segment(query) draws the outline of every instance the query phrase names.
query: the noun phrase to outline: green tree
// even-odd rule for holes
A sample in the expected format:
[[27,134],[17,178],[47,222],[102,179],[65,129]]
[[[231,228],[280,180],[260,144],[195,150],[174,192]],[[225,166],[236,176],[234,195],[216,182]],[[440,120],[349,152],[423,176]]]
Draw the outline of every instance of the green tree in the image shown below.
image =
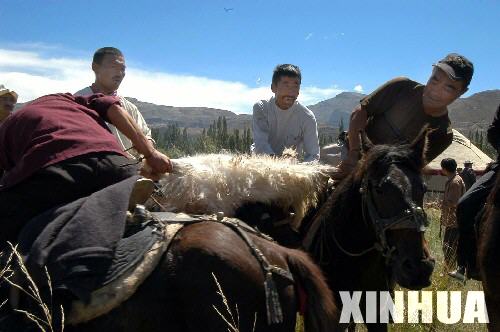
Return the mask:
[[344,127],[343,118],[342,116],[339,123],[339,132],[340,134],[343,130],[344,132]]

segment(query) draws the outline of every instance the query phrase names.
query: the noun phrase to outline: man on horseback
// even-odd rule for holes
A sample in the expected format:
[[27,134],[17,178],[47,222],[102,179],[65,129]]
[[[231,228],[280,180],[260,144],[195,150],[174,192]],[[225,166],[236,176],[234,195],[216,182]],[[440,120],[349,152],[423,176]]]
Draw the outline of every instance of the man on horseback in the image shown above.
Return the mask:
[[[478,275],[476,261],[476,249],[475,226],[476,221],[481,220],[481,211],[491,190],[494,186],[499,166],[497,156],[497,161],[487,168],[485,174],[478,179],[467,191],[459,201],[457,207],[457,220],[459,231],[457,259],[458,265],[457,270],[450,272],[450,276],[464,281],[466,277],[475,279]],[[500,151],[500,107],[499,105],[494,119],[487,131],[487,138],[489,143],[498,151]]]
[[112,123],[131,140],[136,150],[145,156],[146,161],[155,173],[165,173],[172,169],[169,158],[155,149],[152,144],[137,126],[129,114],[122,108],[118,97],[99,94],[82,97],[76,97],[70,94],[54,94],[39,98],[9,116],[0,127],[0,168],[6,171],[0,182],[0,223],[2,230],[0,237],[0,251],[8,241],[17,242],[17,237],[23,227],[30,219],[51,208],[68,203],[137,174],[138,170],[137,164],[128,159],[104,121]]
[[258,154],[281,155],[285,148],[295,148],[300,153],[304,152],[304,161],[318,161],[320,152],[316,120],[314,114],[306,107],[296,101],[299,94],[301,81],[301,74],[300,70],[297,66],[289,64],[283,64],[276,67],[273,74],[271,89],[275,96],[268,100],[261,100],[253,106],[253,119],[252,126],[254,142],[251,147],[251,151]]
[[[95,82],[91,85],[75,93],[78,96],[91,95],[97,93],[102,93],[106,95],[117,96],[120,100],[122,106],[134,120],[137,126],[148,139],[152,141],[151,132],[142,115],[136,106],[123,96],[118,95],[117,91],[125,75],[126,66],[123,54],[119,49],[112,47],[104,47],[97,50],[94,54],[92,64],[92,69],[95,75]],[[134,158],[139,157],[139,153],[135,150],[131,141],[126,135],[122,133],[112,124],[108,124],[108,126],[117,139],[119,144],[129,157]]]
[[426,124],[433,130],[428,136],[429,142],[425,158],[426,162],[430,162],[440,154],[451,144],[453,135],[448,114],[447,106],[467,91],[473,74],[473,64],[463,56],[458,54],[450,54],[434,65],[432,73],[426,85],[420,84],[407,78],[396,78],[386,83],[371,94],[361,100],[359,105],[352,111],[349,128],[349,135],[350,143],[348,156],[338,167],[332,175],[334,179],[340,180],[350,174],[360,157],[359,131],[365,131],[372,142],[376,144],[404,144],[412,142]]

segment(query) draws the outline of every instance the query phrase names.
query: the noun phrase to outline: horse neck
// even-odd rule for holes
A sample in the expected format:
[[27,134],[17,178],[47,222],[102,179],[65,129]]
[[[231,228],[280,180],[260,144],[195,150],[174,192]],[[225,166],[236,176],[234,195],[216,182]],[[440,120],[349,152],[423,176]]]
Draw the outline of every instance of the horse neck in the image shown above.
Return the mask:
[[[320,264],[333,291],[346,290],[391,289],[390,277],[387,273],[384,259],[377,250],[370,250],[365,254],[358,256],[349,256],[336,245],[335,240],[346,250],[352,253],[360,253],[370,248],[375,244],[376,238],[374,232],[369,225],[371,221],[363,219],[361,194],[359,192],[360,184],[351,182],[348,187],[343,186],[342,193],[334,193],[331,198],[331,209],[329,214],[318,233],[321,240],[316,241],[316,248],[312,253],[316,261]],[[369,274],[360,273],[360,269],[371,272]]]
[[[352,180],[343,187],[338,189],[342,190],[333,198],[332,208],[327,222],[324,224],[325,230],[328,234],[334,234],[336,239],[340,244],[353,251],[360,251],[370,247],[375,243],[376,238],[373,230],[370,225],[371,221],[367,219],[369,217],[363,215],[363,211],[362,200],[360,192],[360,182]],[[332,245],[336,250],[340,250],[336,245]]]

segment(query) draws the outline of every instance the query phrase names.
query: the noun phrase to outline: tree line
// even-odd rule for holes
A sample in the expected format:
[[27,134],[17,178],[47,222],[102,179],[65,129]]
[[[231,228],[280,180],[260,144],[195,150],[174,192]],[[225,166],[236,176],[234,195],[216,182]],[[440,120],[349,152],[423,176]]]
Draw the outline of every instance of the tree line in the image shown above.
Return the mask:
[[152,136],[156,143],[157,147],[171,157],[176,158],[197,154],[208,153],[219,153],[225,151],[236,153],[249,153],[252,142],[252,137],[251,130],[247,128],[241,131],[238,129],[229,130],[227,126],[227,119],[223,116],[219,116],[216,122],[215,119],[208,129],[204,128],[201,134],[197,135],[192,135],[188,134],[188,127],[181,128],[177,123],[169,124],[165,127],[152,128]]
[[[163,127],[152,128],[152,136],[155,141],[158,148],[172,158],[178,158],[195,154],[214,153],[228,152],[237,153],[249,153],[251,144],[253,143],[252,133],[250,128],[246,128],[242,130],[237,129],[229,130],[227,124],[226,116],[219,116],[216,122],[215,119],[208,129],[203,128],[202,133],[197,135],[189,134],[187,127],[182,128],[176,122]],[[319,139],[320,147],[334,142],[336,139],[330,135],[320,134]]]
[[497,151],[493,148],[489,142],[488,142],[486,133],[484,131],[476,129],[475,131],[470,131],[468,137],[471,142],[482,151],[491,158],[495,160],[496,160],[497,156]]

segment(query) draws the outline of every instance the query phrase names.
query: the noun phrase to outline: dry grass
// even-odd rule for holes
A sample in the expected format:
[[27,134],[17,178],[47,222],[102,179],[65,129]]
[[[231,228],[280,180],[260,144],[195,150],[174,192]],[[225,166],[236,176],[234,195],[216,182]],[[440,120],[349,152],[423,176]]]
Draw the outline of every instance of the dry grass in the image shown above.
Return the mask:
[[[223,290],[214,273],[211,274],[216,284],[218,290],[217,293],[221,298],[225,310],[219,310],[215,305],[211,305],[217,313],[224,321],[227,325],[229,332],[240,332],[239,312],[237,304],[235,305],[234,314],[230,307],[229,303],[223,291]],[[257,319],[257,313],[255,313],[254,318],[252,331],[255,331],[255,326]]]
[[[40,331],[49,332],[64,331],[64,312],[62,307],[57,308],[61,313],[61,326],[55,326],[54,324],[52,303],[46,303],[42,297],[39,289],[27,269],[21,256],[16,247],[9,243],[10,249],[10,253],[4,266],[1,268],[0,275],[1,280],[6,282],[19,291],[33,300],[41,311],[40,315],[36,314],[20,309],[15,309],[15,311],[22,313],[30,320],[37,325]],[[50,297],[49,302],[52,298],[52,288],[50,276],[47,270],[45,270]],[[16,266],[16,270],[21,273],[14,274],[13,266]],[[1,303],[5,305],[6,299]]]

